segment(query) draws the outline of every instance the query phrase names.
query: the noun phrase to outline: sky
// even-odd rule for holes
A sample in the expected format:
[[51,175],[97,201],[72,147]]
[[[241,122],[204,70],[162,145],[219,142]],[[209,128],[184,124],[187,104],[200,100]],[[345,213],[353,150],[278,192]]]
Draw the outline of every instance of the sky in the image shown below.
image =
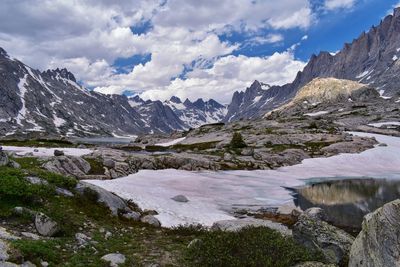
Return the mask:
[[255,80],[274,85],[281,85],[292,81],[298,72],[303,69],[312,54],[317,54],[321,51],[337,52],[345,42],[350,42],[373,25],[377,25],[383,17],[391,13],[393,8],[400,5],[400,0],[186,0],[1,0],[0,5],[0,46],[12,56],[35,68],[42,70],[64,67],[73,72],[81,84],[91,90],[107,94],[139,94],[143,99],[162,100],[177,96],[183,99],[212,98],[222,103],[229,103],[234,92],[244,90]]

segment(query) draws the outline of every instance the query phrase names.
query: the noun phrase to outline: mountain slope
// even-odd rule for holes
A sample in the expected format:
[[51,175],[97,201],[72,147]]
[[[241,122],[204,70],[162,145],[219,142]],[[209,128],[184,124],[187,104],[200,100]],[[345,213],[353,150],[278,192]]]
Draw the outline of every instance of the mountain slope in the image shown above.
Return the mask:
[[379,25],[370,29],[367,33],[363,33],[350,44],[345,44],[342,50],[333,56],[327,52],[322,52],[318,55],[313,55],[303,70],[299,72],[293,82],[282,86],[274,86],[263,92],[261,97],[256,104],[249,106],[260,95],[253,97],[254,86],[260,89],[259,82],[255,83],[244,92],[234,94],[233,98],[228,110],[228,114],[225,118],[225,121],[237,120],[241,118],[251,118],[260,117],[267,112],[272,110],[287,102],[294,97],[298,89],[305,85],[309,82],[318,77],[331,77],[356,81],[369,85],[377,89],[381,95],[388,97],[392,97],[400,92],[400,12],[400,8],[396,8],[393,15],[389,15],[382,20]]
[[0,48],[0,135],[5,136],[23,134],[61,136],[118,135],[153,133],[165,133],[197,127],[204,124],[218,122],[222,120],[226,113],[226,107],[213,100],[205,101],[200,99],[193,103],[187,100],[182,104],[179,98],[174,97],[167,101],[145,101],[137,97],[128,97],[121,95],[105,95],[87,90],[78,84],[73,74],[65,69],[48,70],[43,72],[33,69],[19,61],[10,57],[4,50]]
[[146,126],[137,112],[130,108],[127,97],[114,95],[109,97],[98,93],[88,91],[77,84],[73,74],[64,69],[51,70],[44,72],[34,70],[15,59],[10,58],[4,50],[0,48],[0,134],[4,136],[15,133],[44,132],[48,135],[91,135],[95,134],[104,135],[135,133],[147,132]]
[[212,99],[205,101],[201,98],[193,102],[187,99],[183,102],[177,97],[172,97],[171,99],[164,102],[165,105],[171,108],[184,124],[186,128],[196,128],[202,125],[207,124],[221,122],[226,115],[227,110],[225,106],[219,103]]

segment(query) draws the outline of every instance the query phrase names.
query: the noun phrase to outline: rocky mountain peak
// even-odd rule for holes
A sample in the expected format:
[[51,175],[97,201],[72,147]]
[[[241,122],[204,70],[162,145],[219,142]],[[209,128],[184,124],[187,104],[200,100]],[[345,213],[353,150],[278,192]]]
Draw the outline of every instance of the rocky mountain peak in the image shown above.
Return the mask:
[[193,101],[193,106],[194,106],[200,109],[204,108],[205,103],[203,99],[201,98],[197,99],[194,103]]
[[187,97],[186,99],[183,103],[184,105],[188,107],[192,105],[193,104]]
[[59,76],[60,77],[70,80],[74,82],[76,82],[76,79],[74,75],[69,71],[65,68],[59,69],[60,68],[55,68],[57,69],[49,70],[45,71],[43,74],[50,76],[55,78]]
[[2,48],[0,46],[0,57],[10,58],[9,57],[9,56],[7,52]]
[[177,104],[181,104],[182,102],[180,98],[175,96],[172,96],[170,99],[170,101]]

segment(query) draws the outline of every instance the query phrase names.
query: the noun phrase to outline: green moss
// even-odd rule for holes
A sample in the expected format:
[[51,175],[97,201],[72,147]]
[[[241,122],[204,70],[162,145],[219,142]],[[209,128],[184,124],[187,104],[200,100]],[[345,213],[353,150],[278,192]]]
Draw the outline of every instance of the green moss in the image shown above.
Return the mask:
[[168,147],[166,147],[154,145],[147,145],[145,148],[146,151],[151,152],[155,152],[166,151],[170,148]]
[[102,159],[89,158],[85,158],[85,159],[90,165],[90,170],[88,174],[91,175],[103,175],[105,171],[104,168],[103,164],[101,160]]
[[177,144],[171,147],[173,148],[172,149],[178,150],[176,149],[185,150],[205,150],[214,148],[217,146],[215,145],[219,143],[218,141],[215,141],[211,142],[206,142],[190,144]]

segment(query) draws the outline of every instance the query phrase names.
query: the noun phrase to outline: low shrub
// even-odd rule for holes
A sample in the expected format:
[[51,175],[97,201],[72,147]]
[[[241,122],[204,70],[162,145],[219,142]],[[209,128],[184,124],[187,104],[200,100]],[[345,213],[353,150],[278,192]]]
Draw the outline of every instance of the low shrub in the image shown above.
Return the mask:
[[235,132],[233,135],[233,136],[230,143],[230,147],[233,149],[239,148],[243,148],[247,146],[243,139],[243,138],[240,132]]
[[222,266],[226,267],[233,266],[262,266],[281,267],[292,266],[300,262],[321,259],[321,255],[312,255],[303,247],[295,243],[293,239],[281,236],[278,232],[267,228],[260,227],[256,228],[246,228],[239,232],[232,232],[214,231],[206,233],[195,246],[190,246],[187,250],[187,256],[189,264],[193,266],[211,266],[215,267]]

